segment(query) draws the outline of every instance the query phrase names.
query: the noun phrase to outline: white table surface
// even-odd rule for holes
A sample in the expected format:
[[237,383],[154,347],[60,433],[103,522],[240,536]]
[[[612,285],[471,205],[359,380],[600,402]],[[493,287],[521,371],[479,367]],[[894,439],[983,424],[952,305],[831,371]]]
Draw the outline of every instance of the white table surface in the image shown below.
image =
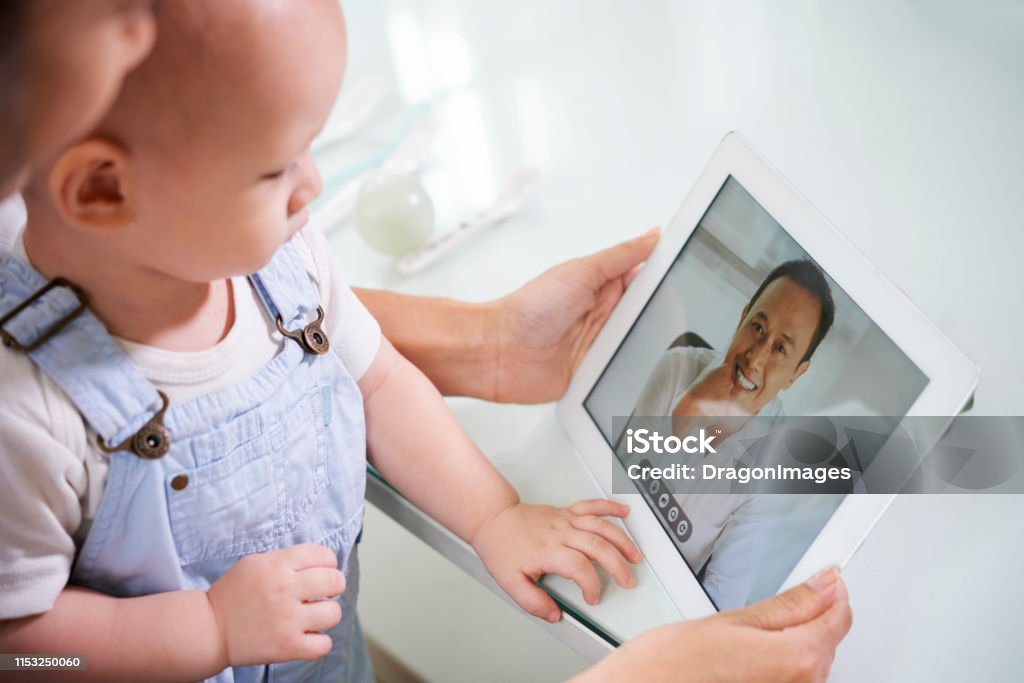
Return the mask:
[[[396,139],[404,110],[428,101],[439,126],[427,176],[441,231],[488,204],[504,179],[526,163],[543,170],[541,190],[526,210],[416,277],[400,278],[388,258],[371,252],[349,223],[331,233],[332,246],[351,283],[479,301],[504,294],[546,268],[667,222],[725,132],[737,128],[983,368],[974,414],[1024,415],[1024,360],[1018,350],[1024,327],[1015,299],[1024,294],[1016,278],[1024,242],[1019,202],[1024,175],[1024,4],[1010,0],[986,2],[762,2],[424,1],[354,0],[346,3],[351,43],[347,85],[378,78],[388,93],[378,115],[351,146],[357,158]],[[837,652],[833,681],[1011,681],[1024,677],[1024,654],[1017,644],[1024,598],[1023,496],[914,497],[898,498],[845,571],[855,614],[855,626]],[[489,406],[473,401],[452,402],[465,427],[526,497],[558,503],[595,492],[556,424],[552,407]],[[671,615],[611,586],[595,617],[627,636]]]

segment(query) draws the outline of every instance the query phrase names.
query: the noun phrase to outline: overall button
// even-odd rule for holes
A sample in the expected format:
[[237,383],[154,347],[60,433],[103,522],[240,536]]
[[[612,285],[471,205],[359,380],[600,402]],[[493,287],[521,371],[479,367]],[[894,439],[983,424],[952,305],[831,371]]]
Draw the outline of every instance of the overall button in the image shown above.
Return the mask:
[[163,456],[170,450],[171,438],[170,432],[161,424],[152,422],[143,426],[132,439],[132,450],[141,457],[149,459],[157,459]]
[[303,338],[306,349],[310,352],[317,355],[324,355],[330,348],[330,344],[326,335],[318,324],[315,322],[306,326],[303,331]]
[[179,474],[172,479],[171,484],[171,488],[176,491],[180,491],[186,488],[189,482],[188,476],[184,474]]

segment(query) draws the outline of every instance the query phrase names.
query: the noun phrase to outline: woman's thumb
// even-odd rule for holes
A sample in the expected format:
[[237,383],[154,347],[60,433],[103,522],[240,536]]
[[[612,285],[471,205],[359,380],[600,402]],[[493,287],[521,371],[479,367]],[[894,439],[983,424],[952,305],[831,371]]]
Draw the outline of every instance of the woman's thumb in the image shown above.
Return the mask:
[[774,597],[744,608],[725,613],[730,618],[740,623],[768,630],[779,630],[799,625],[818,617],[835,601],[839,578],[838,571],[834,566],[819,572],[806,582]]

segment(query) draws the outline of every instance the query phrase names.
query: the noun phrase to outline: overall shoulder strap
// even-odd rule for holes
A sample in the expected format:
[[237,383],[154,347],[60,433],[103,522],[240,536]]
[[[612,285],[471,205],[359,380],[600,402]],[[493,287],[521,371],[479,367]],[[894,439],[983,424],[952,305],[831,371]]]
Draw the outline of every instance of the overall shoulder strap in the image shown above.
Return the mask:
[[[277,329],[282,335],[295,341],[307,352],[316,355],[326,354],[331,345],[321,325],[325,314],[319,303],[319,298],[294,242],[289,242],[281,247],[266,267],[249,277],[272,319],[276,319]],[[315,320],[309,319],[315,310]]]
[[319,298],[304,264],[295,246],[291,241],[281,247],[267,265],[249,278],[272,318],[280,318],[285,328],[301,327],[307,319],[315,315],[319,302]]
[[[41,274],[11,254],[0,256],[0,317],[6,345],[15,344],[27,348],[57,327],[58,332],[27,352],[37,367],[64,391],[92,429],[108,443],[119,443],[139,430],[161,406],[161,398],[155,389],[115,343],[101,322],[86,309],[69,320],[65,326],[59,326],[82,304],[72,289],[62,286],[52,287],[41,295],[35,296],[48,284]],[[16,313],[12,312],[28,300],[29,304]]]

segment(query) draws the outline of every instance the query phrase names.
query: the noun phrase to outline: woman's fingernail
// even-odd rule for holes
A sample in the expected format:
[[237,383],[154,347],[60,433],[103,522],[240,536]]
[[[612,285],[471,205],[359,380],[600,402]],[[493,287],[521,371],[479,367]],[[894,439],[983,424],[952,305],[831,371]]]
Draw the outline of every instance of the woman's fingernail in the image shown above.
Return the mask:
[[556,609],[548,614],[546,618],[549,623],[555,623],[559,620],[560,616],[560,612]]
[[832,585],[838,580],[838,568],[834,567],[828,567],[819,571],[810,578],[807,582],[811,587],[820,592],[824,591]]
[[647,238],[653,235],[660,234],[661,228],[657,226],[651,228],[647,231],[641,235],[641,239]]

